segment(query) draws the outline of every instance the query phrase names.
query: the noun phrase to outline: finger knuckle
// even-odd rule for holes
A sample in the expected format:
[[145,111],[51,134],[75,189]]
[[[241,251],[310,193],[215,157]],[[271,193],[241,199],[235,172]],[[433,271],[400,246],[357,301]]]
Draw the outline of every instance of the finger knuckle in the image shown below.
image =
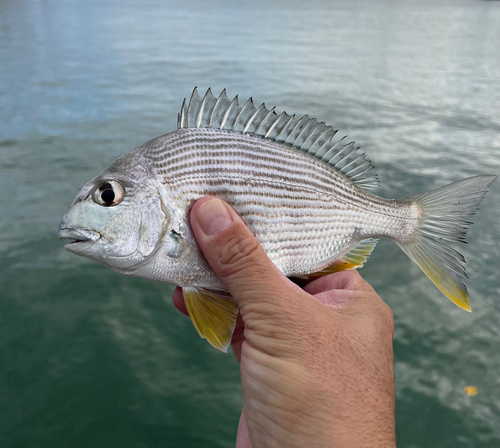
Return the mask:
[[252,235],[242,235],[238,233],[232,235],[225,242],[221,244],[220,249],[218,263],[218,273],[221,278],[228,277],[252,267],[255,263],[259,256],[260,249],[260,245],[257,239]]
[[388,331],[392,336],[394,333],[394,318],[393,313],[390,307],[384,302],[382,302],[378,310],[378,320],[380,324],[382,329],[387,332]]

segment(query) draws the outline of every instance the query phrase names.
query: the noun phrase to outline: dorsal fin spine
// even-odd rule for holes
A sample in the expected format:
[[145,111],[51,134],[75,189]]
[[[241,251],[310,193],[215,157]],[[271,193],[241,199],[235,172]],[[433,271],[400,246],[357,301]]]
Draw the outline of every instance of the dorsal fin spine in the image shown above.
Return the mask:
[[249,128],[251,125],[256,116],[259,111],[259,109],[256,109],[255,111],[245,125],[242,131],[243,133],[247,133]]
[[293,147],[293,143],[295,142],[295,138],[294,134],[297,135],[300,133],[301,127],[304,123],[308,121],[309,119],[308,115],[305,115],[299,119],[295,124],[288,134],[284,142],[284,143],[289,145]]
[[303,143],[302,148],[305,152],[309,153],[309,149],[312,147],[319,137],[324,130],[323,128],[326,127],[324,122],[317,122],[317,124]]
[[376,188],[380,185],[380,181],[378,177],[378,175],[372,175],[372,176],[356,180],[356,184],[366,190],[371,190]]
[[194,106],[199,97],[198,90],[197,92],[197,87],[195,87],[191,96],[189,104],[187,108],[187,112],[186,116],[187,120],[187,127],[192,127],[192,121],[190,118],[191,113],[191,109],[195,107],[196,106]]
[[346,173],[345,174],[352,179],[355,180],[355,177],[371,169],[372,168],[371,163],[369,160],[365,159],[360,165],[356,166],[348,172]]
[[[349,153],[349,154],[345,159],[347,163],[343,167],[343,168],[341,169],[346,170],[357,160],[358,156],[354,154],[354,150],[355,151],[359,148],[355,148],[353,144],[353,151]],[[355,157],[352,156],[357,156]]]
[[206,103],[207,95],[211,94],[211,92],[210,88],[209,88],[204,96],[199,109],[196,120],[196,127],[198,127],[200,126],[204,108]]
[[306,137],[304,141],[300,144],[300,139],[302,139],[304,135],[308,134],[307,133],[306,130],[312,126],[313,126],[314,126],[313,131],[310,131],[308,135],[310,135],[316,130],[318,126],[319,125],[315,126],[313,125],[318,124],[317,119],[312,119],[314,120],[309,121],[302,129],[295,139],[294,145],[292,146],[299,147],[303,152],[306,148],[305,147],[306,140],[307,142],[308,137]]
[[[289,115],[285,112],[282,112],[276,119],[273,123],[269,128],[266,133],[265,132],[264,138],[268,138],[271,134],[274,129],[275,129],[282,118],[287,116]],[[273,112],[275,109],[276,108],[273,108]]]
[[216,102],[210,118],[211,123],[210,127],[218,128],[222,128],[221,126],[221,122],[225,113],[231,104],[231,102],[227,96],[225,88]]
[[[326,161],[324,162],[329,163],[330,159],[336,154],[337,154],[339,146],[341,146],[343,141],[347,136],[344,136],[331,147],[323,156],[321,160]],[[333,142],[333,136],[332,138],[332,144]]]
[[212,121],[214,117],[215,111],[216,111],[218,106],[221,102],[224,96],[226,96],[226,89],[224,89],[221,93],[217,99],[212,112],[209,119],[208,123],[208,127],[212,127]]
[[263,108],[265,109],[265,106],[263,102],[255,111],[248,121],[244,127],[242,132],[246,133],[252,124],[256,117]]
[[221,122],[221,124],[220,128],[223,129],[224,129],[225,125],[226,122],[230,112],[234,105],[238,106],[238,95],[236,95],[232,101],[230,105],[225,113]]
[[[262,120],[259,124],[259,126],[255,129],[255,133],[256,135],[260,135],[260,132],[259,132],[263,124],[267,122],[273,115],[273,114],[276,115],[275,112],[275,107],[274,107],[270,110],[269,110],[267,114]],[[275,125],[277,121],[278,118],[275,118],[272,124],[269,128],[270,129],[272,129]],[[264,137],[268,136],[267,135],[267,133],[266,133]]]
[[[295,114],[291,115],[288,120],[283,127],[277,136],[276,139],[277,142],[284,143],[285,140],[281,140],[281,135],[284,134],[291,122],[292,124],[295,117]],[[285,138],[286,140],[286,135]]]
[[373,169],[373,165],[372,167],[370,163],[370,166],[363,170],[362,170],[358,173],[352,175],[351,179],[355,181],[356,182],[358,182],[358,177],[362,176],[364,173],[372,169]]
[[272,136],[273,132],[277,131],[275,137],[274,135],[274,140],[276,140],[279,133],[284,125],[284,121],[288,119],[289,115],[285,112],[282,112],[276,119],[267,131],[263,137],[268,138]]
[[305,131],[309,128],[310,124],[317,120],[310,121],[309,116],[305,121],[303,116],[299,122],[303,121],[302,125],[297,128],[296,126],[293,131],[297,132],[296,136],[295,136],[293,141],[290,146],[300,149],[302,148],[303,141],[301,144],[300,140]]
[[270,126],[269,125],[266,121],[270,118],[269,112],[266,107],[264,103],[262,103],[257,110],[256,115],[253,121],[252,125],[253,129],[251,129],[251,132],[255,135],[259,135],[258,131],[263,124],[267,126]]
[[337,131],[336,131],[331,128],[332,131],[332,135],[328,137],[325,141],[316,151],[314,155],[321,160],[322,160],[329,149],[329,145],[333,144],[333,138],[336,134]]
[[238,131],[238,128],[237,130],[238,125],[241,125],[241,119],[248,112],[249,108],[250,110],[255,109],[252,98],[249,98],[241,110],[236,117],[232,127],[232,130]]
[[178,117],[178,126],[179,128],[184,127],[185,123],[185,118],[186,108],[185,110],[186,99],[184,98],[180,113]]
[[354,145],[350,142],[343,147],[332,159],[330,159],[328,163],[333,166],[342,171],[345,166],[350,162],[350,156],[354,150]]
[[[329,132],[333,132],[333,136],[335,132],[332,127],[326,127],[326,128],[311,145],[311,146],[308,151],[308,154],[318,156],[321,150],[328,142],[331,138],[327,137],[323,143],[321,145],[319,142],[328,135]],[[314,146],[318,143],[319,147],[315,149]]]

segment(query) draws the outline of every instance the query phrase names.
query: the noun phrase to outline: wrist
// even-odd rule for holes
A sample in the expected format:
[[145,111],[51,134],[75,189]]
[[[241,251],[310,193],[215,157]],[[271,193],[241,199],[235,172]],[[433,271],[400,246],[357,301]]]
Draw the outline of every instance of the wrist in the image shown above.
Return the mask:
[[[391,447],[396,446],[395,431],[395,394],[393,381],[389,381],[382,384],[366,384],[358,379],[352,382],[350,378],[340,379],[323,377],[317,381],[317,387],[310,387],[306,395],[309,397],[307,405],[309,409],[315,413],[317,422],[323,422],[315,427],[319,430],[306,446],[345,447]],[[312,385],[313,380],[307,384]]]
[[395,447],[394,382],[384,387],[353,382],[353,378],[337,378],[321,369],[322,363],[312,363],[308,366],[288,359],[280,359],[263,353],[248,344],[243,350],[242,363],[242,381],[244,394],[245,412],[253,446],[284,446],[365,447]]

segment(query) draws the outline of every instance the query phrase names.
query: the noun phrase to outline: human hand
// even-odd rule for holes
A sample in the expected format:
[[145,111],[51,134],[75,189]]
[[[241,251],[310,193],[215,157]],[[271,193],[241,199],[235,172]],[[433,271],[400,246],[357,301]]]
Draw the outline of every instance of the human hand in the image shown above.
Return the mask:
[[[207,196],[194,204],[190,214],[191,224],[199,245],[210,265],[238,303],[241,315],[232,342],[233,351],[240,362],[244,409],[238,430],[237,447],[281,446],[327,446],[386,447],[395,445],[394,385],[392,339],[394,330],[392,314],[389,308],[355,270],[341,272],[317,279],[302,289],[286,278],[269,259],[257,240],[232,208],[219,200]],[[187,315],[181,292],[178,288],[174,294],[174,304]]]

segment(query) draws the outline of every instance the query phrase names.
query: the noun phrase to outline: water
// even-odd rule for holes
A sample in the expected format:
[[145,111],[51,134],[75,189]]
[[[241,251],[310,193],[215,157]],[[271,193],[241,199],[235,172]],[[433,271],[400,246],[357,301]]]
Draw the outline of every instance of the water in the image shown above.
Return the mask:
[[[280,110],[313,115],[349,133],[370,155],[382,180],[381,196],[404,197],[475,174],[500,172],[500,51],[500,2],[464,0],[450,1],[297,1],[207,2],[125,1],[1,0],[0,5],[0,383],[0,447],[86,447],[233,446],[241,404],[238,365],[231,355],[223,355],[198,338],[191,323],[170,304],[171,287],[121,276],[93,262],[65,252],[56,234],[59,220],[80,186],[125,152],[158,135],[174,130],[181,101],[196,86],[254,98]],[[399,446],[465,447],[500,446],[500,312],[498,267],[500,232],[499,181],[494,183],[469,233],[469,245],[460,248],[467,258],[473,314],[462,312],[443,296],[392,242],[382,240],[362,273],[394,311],[396,330],[394,345],[397,395],[397,434]],[[462,389],[470,384],[479,388],[477,397],[467,397]]]

